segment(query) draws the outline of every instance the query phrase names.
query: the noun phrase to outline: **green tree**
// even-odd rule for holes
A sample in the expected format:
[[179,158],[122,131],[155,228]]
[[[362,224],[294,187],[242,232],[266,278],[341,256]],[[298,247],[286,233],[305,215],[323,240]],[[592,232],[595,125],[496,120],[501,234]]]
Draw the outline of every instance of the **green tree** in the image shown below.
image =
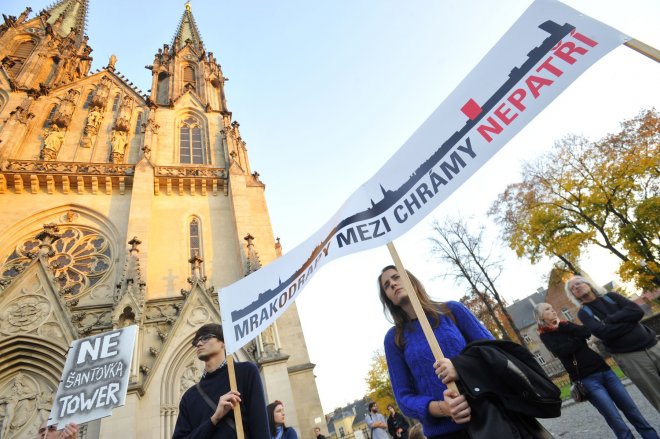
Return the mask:
[[375,350],[372,356],[370,367],[365,381],[367,385],[368,398],[377,403],[381,413],[387,413],[386,408],[388,404],[392,404],[398,411],[391,384],[386,359],[382,350]]
[[545,256],[557,258],[558,264],[575,273],[580,273],[579,259],[586,247],[594,245],[607,250],[620,260],[619,274],[623,280],[635,282],[638,287],[651,289],[660,286],[660,186],[658,178],[660,171],[660,115],[654,110],[648,110],[621,124],[621,130],[597,142],[592,142],[580,136],[567,136],[556,143],[551,151],[536,161],[523,166],[523,181],[508,186],[488,212],[502,228],[503,237],[519,257],[528,257],[533,264]]

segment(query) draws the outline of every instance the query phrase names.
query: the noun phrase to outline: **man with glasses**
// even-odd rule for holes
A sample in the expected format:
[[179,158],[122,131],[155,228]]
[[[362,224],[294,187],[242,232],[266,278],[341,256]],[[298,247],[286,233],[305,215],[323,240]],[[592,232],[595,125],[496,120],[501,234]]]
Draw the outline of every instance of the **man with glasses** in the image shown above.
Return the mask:
[[185,392],[180,402],[178,416],[172,439],[221,438],[237,438],[233,409],[236,404],[240,404],[243,426],[246,439],[270,439],[269,430],[264,393],[259,373],[255,365],[248,362],[235,363],[235,371],[238,391],[231,391],[226,362],[225,346],[222,326],[218,324],[206,324],[199,328],[194,337],[192,344],[196,351],[197,358],[205,362],[204,371],[200,381]]

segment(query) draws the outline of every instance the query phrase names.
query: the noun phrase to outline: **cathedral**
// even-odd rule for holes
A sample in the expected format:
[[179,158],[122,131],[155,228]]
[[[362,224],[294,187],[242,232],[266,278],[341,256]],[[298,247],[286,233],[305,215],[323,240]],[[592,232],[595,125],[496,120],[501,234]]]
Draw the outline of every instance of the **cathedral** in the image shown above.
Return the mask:
[[[0,198],[2,206],[0,244],[0,439],[34,438],[40,423],[48,417],[71,341],[136,323],[139,327],[125,406],[114,409],[112,416],[82,425],[79,438],[171,438],[182,393],[200,378],[203,367],[190,346],[195,330],[207,322],[220,322],[217,290],[247,275],[281,255],[280,242],[274,238],[265,198],[265,185],[251,169],[246,144],[227,105],[221,64],[203,44],[190,5],[186,5],[172,41],[158,49],[150,62],[151,90],[145,95],[115,69],[116,57],[110,57],[106,66],[91,73],[92,51],[84,28],[89,0],[60,0],[35,15],[29,7],[14,17],[6,10],[0,29]],[[295,303],[274,325],[234,355],[237,361],[252,361],[259,366],[268,402],[279,398],[287,408],[287,424],[295,427],[302,439],[313,438],[313,427],[325,428],[321,404]]]

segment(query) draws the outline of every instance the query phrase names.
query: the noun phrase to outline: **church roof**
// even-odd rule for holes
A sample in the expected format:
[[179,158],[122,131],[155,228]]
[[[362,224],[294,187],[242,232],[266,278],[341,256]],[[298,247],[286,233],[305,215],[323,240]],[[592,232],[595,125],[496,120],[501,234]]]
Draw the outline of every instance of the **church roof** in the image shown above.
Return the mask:
[[52,25],[58,20],[61,14],[63,19],[61,27],[57,30],[61,37],[65,37],[73,30],[77,35],[76,40],[80,42],[85,32],[86,22],[86,18],[88,7],[88,0],[59,0],[44,10],[51,15],[46,22]]
[[189,2],[185,4],[185,9],[178,26],[172,45],[175,50],[179,50],[185,45],[187,40],[191,40],[192,47],[196,48],[203,48],[203,43],[193,16]]

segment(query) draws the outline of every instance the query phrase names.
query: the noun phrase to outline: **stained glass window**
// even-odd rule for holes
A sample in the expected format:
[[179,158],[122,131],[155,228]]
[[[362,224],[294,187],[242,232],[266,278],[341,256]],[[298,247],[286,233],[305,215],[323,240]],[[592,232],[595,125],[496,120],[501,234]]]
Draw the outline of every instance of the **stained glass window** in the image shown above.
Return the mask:
[[[55,241],[52,246],[54,254],[48,258],[48,263],[54,274],[54,278],[61,290],[67,294],[76,296],[86,292],[104,278],[108,273],[111,267],[112,251],[107,239],[97,231],[84,227],[60,226],[61,238]],[[20,243],[7,258],[0,269],[0,286],[6,286],[31,263],[39,249],[40,240],[34,238],[30,238]]]

